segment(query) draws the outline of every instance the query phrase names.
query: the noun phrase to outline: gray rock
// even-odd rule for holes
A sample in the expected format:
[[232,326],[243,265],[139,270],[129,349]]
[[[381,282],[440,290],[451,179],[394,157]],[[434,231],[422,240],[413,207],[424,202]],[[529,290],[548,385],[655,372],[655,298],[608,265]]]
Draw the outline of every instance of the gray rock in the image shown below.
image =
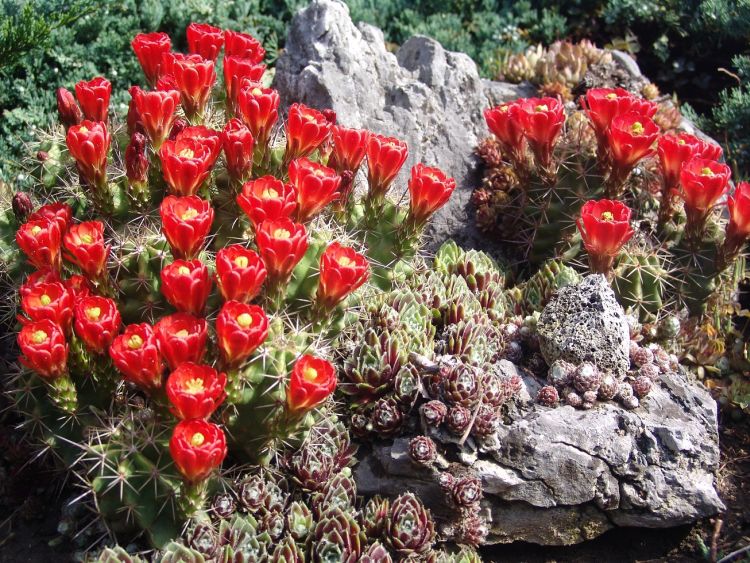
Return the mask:
[[609,370],[619,377],[624,377],[630,365],[629,354],[629,329],[626,316],[622,308],[617,301],[614,293],[603,275],[588,275],[580,284],[563,287],[552,298],[542,312],[537,327],[542,354],[549,365],[560,359],[576,364],[586,361],[594,362],[600,370]]
[[299,12],[292,21],[284,51],[277,63],[274,85],[280,92],[283,104],[301,102],[319,108],[330,107],[336,112],[340,123],[346,126],[367,128],[375,132],[404,139],[409,145],[409,157],[394,187],[398,196],[405,192],[410,169],[417,161],[440,168],[455,178],[458,186],[449,204],[433,217],[429,239],[437,246],[451,236],[464,247],[486,248],[493,243],[478,235],[470,203],[471,193],[479,182],[478,161],[473,152],[478,141],[489,134],[482,113],[485,108],[504,101],[534,94],[532,87],[494,82],[480,78],[476,65],[466,54],[447,51],[435,40],[419,36],[410,39],[394,54],[387,51],[382,31],[367,24],[356,25],[351,21],[347,5],[337,0],[313,0],[309,6]]

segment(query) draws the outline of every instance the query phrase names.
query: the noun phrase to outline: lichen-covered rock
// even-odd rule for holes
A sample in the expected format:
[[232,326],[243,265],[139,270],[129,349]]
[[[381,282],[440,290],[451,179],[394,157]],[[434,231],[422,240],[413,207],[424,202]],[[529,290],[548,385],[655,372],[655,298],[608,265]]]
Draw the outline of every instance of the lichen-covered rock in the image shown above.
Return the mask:
[[588,275],[581,283],[562,288],[550,301],[544,309],[539,319],[537,327],[541,351],[547,363],[551,365],[558,360],[564,360],[577,365],[583,362],[591,362],[601,370],[609,370],[622,379],[630,366],[630,344],[628,323],[623,310],[603,275]]

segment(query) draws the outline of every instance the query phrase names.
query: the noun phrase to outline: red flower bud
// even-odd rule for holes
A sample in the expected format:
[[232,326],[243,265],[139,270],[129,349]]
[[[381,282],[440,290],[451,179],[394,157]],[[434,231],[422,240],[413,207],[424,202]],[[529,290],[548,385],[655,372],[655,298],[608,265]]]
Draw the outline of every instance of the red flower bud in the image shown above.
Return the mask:
[[750,235],[750,183],[746,182],[742,182],[737,185],[733,195],[728,198],[729,222],[727,229],[727,237],[747,239]]
[[408,150],[406,143],[398,139],[370,133],[367,145],[368,174],[369,193],[378,199],[384,197],[391,184],[395,179],[407,158]]
[[687,214],[703,214],[716,204],[719,199],[727,192],[731,175],[731,169],[725,164],[699,157],[694,157],[683,165],[680,176],[681,196],[684,201]]
[[18,336],[18,344],[21,351],[20,363],[31,369],[44,378],[54,379],[65,374],[67,369],[68,347],[62,328],[50,319],[25,324],[21,329]]
[[176,313],[160,319],[155,326],[155,330],[159,351],[172,371],[185,362],[200,363],[205,352],[208,333],[205,319],[195,317],[187,313]]
[[221,351],[223,360],[227,366],[237,366],[243,363],[266,340],[268,333],[268,319],[263,309],[256,305],[247,304],[234,301],[227,301],[223,306],[217,317],[216,322],[217,343]]
[[520,102],[520,116],[526,138],[533,152],[538,165],[547,168],[551,165],[552,153],[556,142],[562,130],[565,119],[564,106],[558,98],[544,97],[546,98],[528,98]]
[[92,293],[92,287],[89,281],[85,276],[79,275],[73,275],[62,282],[74,298],[74,303],[88,296]]
[[172,405],[170,409],[175,416],[183,420],[198,419],[208,419],[225,398],[226,375],[209,366],[192,363],[183,363],[169,375],[166,386],[167,397]]
[[162,221],[162,230],[169,244],[175,258],[191,259],[197,255],[203,246],[206,237],[210,231],[214,216],[214,212],[210,203],[196,196],[183,197],[167,196],[160,205],[160,213]]
[[176,119],[173,124],[169,132],[168,138],[171,140],[175,140],[179,134],[183,131],[188,128],[189,125],[187,121],[183,119]]
[[79,125],[71,126],[68,130],[66,138],[66,144],[71,155],[76,161],[78,169],[81,175],[90,185],[99,186],[106,184],[106,176],[107,158],[111,140],[110,135],[104,122],[96,122],[85,120]]
[[188,483],[197,484],[208,478],[213,471],[221,465],[227,454],[226,438],[222,430],[218,426],[200,419],[183,420],[176,425],[170,443],[170,453],[177,469]]
[[304,225],[292,222],[289,218],[270,221],[265,221],[256,228],[256,242],[260,255],[265,263],[269,278],[274,282],[281,282],[287,280],[297,264],[303,258],[308,246],[308,237]]
[[44,218],[28,221],[21,226],[16,233],[16,241],[19,247],[26,255],[30,263],[38,269],[50,268],[56,272],[60,271],[60,257],[61,235],[59,225],[56,221]]
[[287,140],[285,158],[287,162],[295,158],[309,155],[325,141],[331,131],[331,124],[321,112],[298,103],[290,105],[289,113],[285,128]]
[[186,33],[189,51],[199,55],[207,60],[216,61],[224,43],[224,38],[223,31],[219,28],[206,24],[194,23],[190,23],[187,28]]
[[[21,307],[26,316],[32,321],[50,320],[61,327],[66,333],[70,329],[73,316],[74,296],[61,282],[57,281],[38,283],[23,293],[21,301]],[[25,319],[19,319],[25,324]]]
[[83,115],[72,93],[66,89],[61,87],[56,90],[58,116],[60,121],[66,130],[72,126],[80,124],[83,119]]
[[611,267],[613,259],[619,252],[622,247],[632,236],[634,232],[630,224],[631,209],[621,202],[603,199],[604,200],[586,202],[582,208],[580,217],[576,222],[586,249],[589,255],[591,270],[600,273],[607,273]]
[[166,33],[158,32],[152,33],[143,33],[139,34],[132,40],[131,45],[137,57],[149,84],[153,86],[161,74],[161,67],[163,58],[163,54],[168,53],[171,49],[171,41],[169,37]]
[[134,132],[125,152],[125,159],[126,175],[131,186],[141,188],[145,188],[148,182],[148,173],[150,161],[146,152],[146,138],[142,133]]
[[410,180],[408,186],[410,194],[410,214],[416,224],[421,225],[436,211],[446,203],[456,188],[456,181],[437,168],[427,167],[419,163],[412,168]]
[[170,185],[170,192],[176,195],[191,196],[197,192],[208,177],[221,149],[221,143],[219,134],[206,128],[188,127],[178,134],[175,140],[166,140],[159,151],[159,155],[162,165],[164,179]]
[[158,389],[162,386],[163,361],[157,345],[157,338],[153,329],[148,323],[127,325],[124,332],[115,338],[110,346],[109,353],[114,365],[123,374],[123,379],[137,385],[147,391]]
[[252,60],[235,56],[225,56],[223,62],[223,67],[226,95],[228,101],[234,113],[237,114],[237,101],[239,92],[243,87],[246,82],[256,83],[261,81],[266,68],[264,64],[256,64]]
[[131,91],[140,122],[155,149],[158,150],[169,135],[176,113],[180,98],[178,92],[174,90],[160,91],[145,91],[137,87]]
[[105,270],[110,247],[104,243],[103,232],[103,223],[99,221],[90,221],[72,225],[64,237],[64,246],[67,251],[66,258],[72,263],[78,266],[83,274],[93,280],[99,280]]
[[320,261],[320,275],[317,293],[317,303],[325,309],[331,309],[366,282],[369,277],[369,265],[366,258],[349,247],[341,246],[337,241],[328,246],[321,256]]
[[305,158],[300,158],[292,161],[289,166],[289,179],[297,193],[297,221],[306,222],[316,215],[327,205],[338,198],[341,179],[334,170]]
[[228,30],[224,30],[225,46],[225,56],[231,56],[249,59],[255,64],[262,62],[266,53],[260,42],[255,38],[252,35]]
[[278,119],[278,111],[280,100],[278,92],[269,88],[265,88],[261,85],[246,82],[237,94],[237,113],[250,130],[258,146],[265,147],[275,124]]
[[29,221],[36,220],[46,219],[54,221],[58,224],[61,235],[66,232],[72,219],[72,209],[68,204],[60,202],[56,202],[54,203],[45,204],[31,214],[28,218]]
[[226,159],[227,170],[230,177],[241,182],[251,173],[253,164],[254,139],[250,131],[243,123],[240,119],[235,118],[227,122],[222,132],[221,138]]
[[525,149],[524,127],[521,115],[521,100],[517,100],[512,102],[507,102],[495,107],[489,108],[484,110],[484,117],[489,129],[497,138],[502,144],[504,149],[516,160],[522,159]]
[[333,126],[332,130],[333,150],[328,165],[340,173],[344,171],[348,171],[357,172],[366,153],[368,139],[370,134],[368,130],[352,129],[337,126]]
[[88,350],[93,353],[100,354],[106,353],[115,336],[119,333],[121,322],[121,317],[116,304],[112,299],[98,296],[89,296],[79,300],[76,304],[74,312],[74,327],[76,335],[81,339]]
[[25,222],[33,211],[33,204],[29,195],[25,192],[16,192],[13,196],[11,204],[12,209],[15,219],[19,224]]
[[612,121],[607,138],[610,156],[612,161],[613,168],[620,171],[620,177],[624,179],[636,164],[642,159],[654,153],[652,146],[659,134],[659,128],[651,119],[642,114],[631,112],[615,117]]
[[309,355],[303,355],[294,365],[290,378],[289,387],[287,393],[287,405],[289,410],[294,413],[309,411],[324,402],[335,390],[337,383],[336,371],[333,365],[326,360]]
[[692,135],[682,133],[678,135],[666,134],[659,137],[657,149],[665,186],[670,190],[677,189],[679,183],[680,173],[683,164],[695,156],[718,161],[722,154],[721,146],[704,141]]
[[288,218],[294,213],[297,207],[297,194],[295,189],[291,184],[286,184],[272,176],[264,176],[255,180],[251,180],[243,185],[241,194],[237,196],[237,202],[256,228],[264,221],[271,221]]
[[81,81],[76,84],[75,89],[77,98],[84,115],[87,120],[106,122],[108,118],[108,110],[112,87],[110,82],[106,79],[102,77],[96,77],[89,81]]
[[162,269],[161,274],[161,291],[169,303],[178,310],[198,316],[202,316],[211,288],[211,283],[207,267],[198,260],[187,261],[183,260],[177,260]]
[[216,279],[219,290],[224,300],[228,301],[232,300],[244,303],[250,302],[258,295],[267,275],[266,267],[257,253],[238,244],[223,248],[217,252],[215,265],[216,269]]
[[44,269],[37,270],[28,275],[19,289],[19,296],[23,299],[37,284],[56,282],[60,281],[59,273],[48,268],[42,268]]
[[650,118],[654,116],[658,107],[652,102],[636,97],[629,92],[621,88],[595,88],[587,91],[585,97],[581,96],[581,104],[588,115],[597,137],[601,142],[605,142],[611,124],[614,118],[631,112]]
[[131,97],[128,107],[128,112],[126,117],[127,129],[128,135],[132,135],[136,132],[143,133],[144,131],[139,112],[135,100],[136,94],[141,90],[140,87],[134,85],[129,88],[128,91]]
[[215,66],[213,61],[205,59],[199,55],[188,55],[177,53],[172,55],[173,59],[172,73],[180,93],[182,106],[189,120],[196,116],[202,116],[210,96],[212,87],[216,79]]

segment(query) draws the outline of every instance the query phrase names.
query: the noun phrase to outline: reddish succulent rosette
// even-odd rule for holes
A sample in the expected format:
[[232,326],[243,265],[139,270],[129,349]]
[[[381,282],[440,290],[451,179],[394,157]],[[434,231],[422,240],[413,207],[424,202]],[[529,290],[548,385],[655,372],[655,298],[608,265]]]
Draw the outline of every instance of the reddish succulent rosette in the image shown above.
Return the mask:
[[238,181],[242,182],[248,177],[252,170],[253,162],[254,140],[251,132],[240,119],[235,118],[227,122],[221,134],[222,145],[224,150],[227,171],[230,177]]
[[358,253],[351,248],[342,246],[337,241],[328,246],[321,256],[320,261],[320,273],[317,294],[317,303],[325,309],[331,309],[366,282],[369,277],[369,264],[364,255]]
[[601,273],[606,273],[611,266],[612,260],[619,252],[625,243],[633,236],[634,232],[630,224],[631,214],[631,209],[619,201],[603,199],[598,201],[587,201],[581,209],[581,214],[577,222],[578,229],[590,258],[592,270]]
[[273,221],[291,217],[297,209],[297,194],[295,188],[290,184],[286,184],[272,176],[264,176],[245,183],[240,194],[237,198],[238,204],[256,228],[264,221]]
[[430,216],[447,202],[456,187],[456,183],[454,179],[448,176],[438,168],[427,167],[419,163],[412,168],[408,187],[410,195],[410,215],[417,225],[423,224]]
[[336,371],[333,365],[326,360],[309,355],[303,355],[295,364],[292,371],[287,392],[287,407],[293,413],[304,413],[323,403],[335,390],[337,383]]
[[265,221],[256,228],[256,242],[261,257],[265,263],[269,278],[274,282],[281,282],[287,280],[291,275],[294,268],[304,255],[308,246],[308,237],[304,225],[292,222],[289,218],[270,221]]
[[75,85],[76,96],[84,115],[87,120],[106,122],[108,118],[108,110],[111,93],[111,83],[106,79],[102,77],[97,77],[89,81],[80,81]]
[[138,119],[144,131],[149,138],[154,148],[158,150],[168,137],[176,115],[176,111],[180,101],[179,91],[173,90],[165,90],[145,91],[135,86],[130,92],[137,111]]
[[667,134],[659,136],[657,150],[665,186],[669,190],[678,189],[680,178],[680,172],[684,163],[696,156],[717,161],[722,156],[722,148],[715,144],[707,142],[687,133],[682,133],[677,135]]
[[220,466],[227,454],[226,438],[221,428],[216,425],[200,419],[183,420],[176,425],[170,440],[170,453],[177,469],[188,483],[195,484],[202,482],[210,476],[212,472]]
[[56,272],[60,272],[60,260],[61,234],[58,222],[44,218],[27,221],[17,230],[15,238],[19,247],[27,257],[28,261],[35,267],[39,269],[49,268]]
[[205,240],[210,231],[214,216],[214,211],[210,203],[196,196],[181,197],[167,196],[160,205],[160,212],[162,223],[162,230],[169,244],[175,258],[193,259],[199,253],[203,246]]
[[545,97],[543,98],[531,98],[525,99],[519,103],[519,114],[524,131],[524,135],[529,143],[538,164],[547,168],[551,163],[552,153],[556,142],[562,130],[565,119],[564,107],[559,98]]
[[244,362],[266,340],[268,333],[268,319],[262,308],[258,306],[234,301],[228,301],[223,306],[216,319],[216,326],[217,342],[226,366],[237,366]]
[[400,171],[408,155],[408,149],[406,143],[398,139],[370,133],[368,140],[366,152],[367,156],[369,193],[376,198],[382,198]]
[[333,149],[329,160],[328,165],[340,173],[344,171],[356,172],[359,168],[366,154],[367,144],[370,133],[366,130],[346,128],[339,126],[333,126],[331,136],[333,143]]
[[106,269],[107,260],[110,249],[110,245],[105,245],[103,233],[104,225],[99,221],[89,221],[72,225],[64,236],[63,241],[67,259],[80,268],[81,272],[90,279],[97,280],[101,278]]
[[650,118],[654,116],[658,107],[652,102],[636,97],[623,88],[594,88],[588,90],[585,96],[581,96],[581,104],[584,108],[590,120],[598,139],[605,139],[614,118],[632,112]]
[[736,237],[745,239],[750,236],[750,183],[746,182],[741,182],[737,186],[732,196],[728,197],[729,223],[727,229],[728,237]]
[[154,85],[161,74],[160,70],[163,58],[163,54],[168,53],[171,49],[171,40],[166,33],[159,32],[138,34],[131,42],[131,46],[137,57],[149,84]]
[[155,330],[159,351],[172,371],[185,362],[200,363],[204,355],[208,334],[206,320],[186,313],[176,313],[162,318],[156,323]]
[[42,206],[28,216],[27,220],[30,221],[42,219],[48,219],[57,222],[61,235],[66,232],[72,219],[72,209],[68,204],[60,202],[54,202]]
[[513,158],[517,159],[521,158],[525,150],[525,144],[524,127],[521,115],[521,104],[519,99],[515,101],[507,102],[484,110],[484,117],[490,131],[500,142]]
[[176,260],[162,269],[161,274],[161,291],[169,303],[179,311],[202,317],[211,288],[211,282],[208,269],[200,260]]
[[232,300],[244,303],[252,301],[259,293],[267,275],[265,265],[256,252],[241,245],[235,244],[223,248],[217,252],[215,264],[217,285],[224,300],[228,301]]
[[234,56],[250,60],[255,64],[262,62],[266,53],[260,42],[256,38],[249,34],[228,30],[224,30],[225,46],[225,56]]
[[694,157],[682,166],[680,177],[681,193],[687,213],[694,212],[702,213],[707,211],[716,204],[723,195],[728,191],[731,174],[731,169],[725,164],[699,157]]
[[66,374],[69,348],[62,328],[51,320],[46,319],[25,324],[20,330],[17,340],[21,353],[20,360],[21,364],[31,369],[44,378],[54,379]]
[[225,398],[226,375],[209,366],[187,362],[182,364],[169,375],[166,385],[166,392],[171,405],[171,410],[174,415],[182,420],[197,419],[208,419]]
[[162,165],[163,176],[170,189],[170,193],[175,195],[190,196],[195,195],[210,174],[221,148],[221,142],[219,134],[203,127],[188,127],[178,134],[174,140],[168,139],[162,144],[159,154]]
[[260,84],[246,82],[237,94],[236,107],[238,115],[252,133],[257,145],[265,147],[273,127],[278,119],[278,110],[280,102],[278,91],[269,88],[265,88]]
[[252,60],[235,56],[225,56],[223,62],[223,67],[226,95],[229,102],[234,112],[237,113],[237,103],[238,95],[243,86],[247,82],[256,83],[261,81],[267,67],[262,64],[256,64]]
[[224,34],[222,29],[210,25],[192,22],[188,25],[186,33],[189,51],[202,57],[207,60],[216,61],[224,43]]
[[213,85],[216,79],[215,65],[213,61],[205,59],[199,55],[195,54],[188,55],[176,53],[172,55],[172,67],[171,72],[180,93],[182,107],[189,118],[193,116],[202,115],[210,96]]
[[81,176],[91,185],[100,186],[106,183],[106,170],[108,153],[111,141],[110,135],[104,122],[84,120],[78,125],[71,126],[68,130],[66,137],[66,144],[71,155],[75,160]]
[[147,391],[158,389],[162,387],[162,376],[164,367],[161,354],[158,349],[157,338],[153,328],[147,323],[128,325],[123,332],[114,339],[109,349],[109,354],[116,368],[121,372],[123,379],[132,383]]
[[61,87],[56,90],[56,97],[59,121],[64,125],[66,130],[73,125],[78,125],[83,119],[83,115],[72,93],[65,88]]
[[116,304],[113,299],[97,296],[87,296],[76,303],[74,311],[74,326],[75,332],[90,352],[97,354],[102,354],[106,353],[115,336],[119,333],[121,322],[121,317]]
[[[67,333],[70,329],[73,316],[74,298],[73,294],[60,281],[50,281],[35,284],[22,292],[21,307],[27,318],[34,322],[48,319],[61,327]],[[23,318],[19,318],[24,325],[27,321]]]
[[332,125],[323,113],[299,103],[290,105],[288,117],[285,127],[287,141],[285,157],[288,163],[292,159],[310,155],[316,149],[328,138]]
[[609,152],[613,167],[623,172],[628,172],[642,159],[654,153],[653,145],[659,134],[659,128],[648,116],[634,112],[630,112],[618,116],[613,119],[607,136]]
[[296,217],[299,222],[307,222],[331,202],[338,198],[341,179],[333,169],[305,158],[299,158],[291,162],[288,170],[290,183],[294,186],[297,193],[297,212]]

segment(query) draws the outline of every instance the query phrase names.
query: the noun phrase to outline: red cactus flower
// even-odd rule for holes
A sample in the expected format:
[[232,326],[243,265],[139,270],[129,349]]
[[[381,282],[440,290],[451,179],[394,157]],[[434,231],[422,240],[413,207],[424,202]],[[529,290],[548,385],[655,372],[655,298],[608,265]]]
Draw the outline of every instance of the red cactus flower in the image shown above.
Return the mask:
[[297,221],[306,222],[316,215],[327,205],[338,198],[341,179],[334,170],[305,158],[300,158],[292,161],[288,167],[290,184],[294,186],[297,193]]
[[18,335],[18,343],[21,353],[20,362],[25,366],[31,369],[44,378],[53,379],[65,375],[67,368],[67,361],[69,348],[62,328],[50,319],[46,319],[25,324],[21,329]]
[[520,102],[519,113],[524,130],[524,135],[529,143],[538,165],[546,169],[551,166],[552,156],[555,144],[562,130],[565,119],[564,106],[558,98],[544,97],[546,98],[528,98]]
[[586,249],[589,255],[590,269],[597,273],[608,273],[611,268],[614,258],[619,252],[622,247],[635,233],[630,224],[631,209],[621,202],[604,199],[603,200],[586,202],[582,208],[580,217],[577,221],[577,225]]
[[212,367],[188,362],[182,364],[169,375],[166,385],[166,392],[171,405],[171,410],[174,415],[182,420],[199,419],[208,419],[226,397],[225,388],[227,379],[225,373],[220,373]]
[[[26,316],[32,321],[50,320],[61,327],[67,333],[70,329],[73,316],[74,296],[60,281],[53,281],[35,284],[22,294],[21,307]],[[25,324],[25,319],[19,319]]]
[[287,142],[285,157],[287,163],[293,159],[309,155],[323,143],[330,133],[332,125],[323,113],[299,103],[290,105],[288,118],[285,127]]
[[289,218],[294,214],[297,207],[297,194],[295,188],[290,184],[286,184],[272,176],[265,176],[248,182],[243,185],[241,194],[237,196],[237,202],[256,228],[263,222]]
[[[163,74],[157,81],[154,89],[157,91],[174,91],[179,93],[179,88],[173,74]],[[171,54],[170,52],[169,54],[165,55],[165,59],[172,61]]]
[[106,174],[107,158],[111,139],[105,123],[85,120],[78,125],[72,126],[67,130],[66,143],[71,156],[76,160],[78,169],[82,177],[91,185],[99,187],[106,184]]
[[702,235],[706,221],[713,207],[728,190],[731,171],[727,165],[711,160],[698,157],[694,157],[683,165],[680,176],[681,196],[683,200],[687,218],[686,239],[695,239]]
[[66,130],[72,126],[80,124],[83,119],[83,115],[72,93],[61,86],[56,92],[58,115],[60,121]]
[[746,182],[740,182],[737,186],[732,196],[728,197],[729,223],[727,228],[728,236],[746,238],[750,237],[750,183]]
[[216,61],[224,43],[224,35],[221,29],[207,24],[195,23],[193,22],[188,25],[186,33],[189,51],[199,55],[207,60]]
[[652,102],[637,97],[622,88],[595,88],[587,91],[586,95],[581,97],[581,104],[584,108],[590,120],[598,140],[605,144],[610,126],[614,118],[632,112],[650,118],[654,116],[658,107]]
[[88,350],[93,353],[100,354],[106,353],[115,336],[119,333],[121,322],[121,316],[113,299],[97,296],[89,296],[79,300],[76,304],[74,312],[74,327],[76,335],[81,339]]
[[175,90],[167,90],[145,91],[136,87],[131,90],[139,120],[154,149],[158,150],[169,135],[180,99],[179,93]]
[[336,371],[333,365],[326,360],[309,355],[303,355],[295,364],[292,371],[287,392],[287,407],[293,413],[304,413],[323,403],[335,390],[337,383]]
[[280,100],[278,92],[269,88],[265,88],[261,85],[246,82],[238,92],[236,102],[238,115],[251,131],[256,142],[256,146],[265,147],[267,143],[273,128],[278,119],[278,111]]
[[221,149],[219,133],[212,136],[207,128],[205,134],[198,134],[193,127],[188,127],[178,134],[175,140],[166,140],[159,151],[159,155],[162,165],[163,175],[170,188],[170,192],[176,195],[189,196],[195,195],[208,177]]
[[412,168],[410,180],[408,186],[410,194],[410,215],[415,224],[420,225],[424,224],[429,217],[446,203],[456,188],[456,183],[454,179],[449,177],[438,168],[427,167],[419,163]]
[[159,319],[155,327],[155,332],[159,350],[171,370],[175,369],[184,362],[200,363],[205,352],[208,333],[205,319],[195,317],[187,313],[176,313]]
[[164,368],[162,357],[158,348],[156,335],[151,325],[145,323],[128,325],[123,332],[114,339],[109,350],[109,354],[115,366],[123,375],[123,379],[132,383],[147,391],[155,390],[162,387],[162,376]]
[[365,156],[367,148],[367,142],[370,134],[368,130],[353,129],[337,126],[333,126],[331,135],[333,143],[333,150],[328,165],[340,173],[344,171],[356,172],[359,168]]
[[74,302],[77,302],[85,297],[89,296],[93,290],[89,281],[84,275],[73,275],[66,279],[62,282],[74,298]]
[[131,45],[137,57],[149,84],[153,87],[160,75],[160,70],[164,53],[168,53],[171,49],[171,41],[169,37],[166,33],[158,32],[152,33],[143,33],[139,34],[132,40]]
[[216,79],[215,65],[212,60],[207,60],[199,55],[188,55],[176,53],[172,55],[173,59],[172,73],[180,93],[182,106],[188,119],[192,119],[197,116],[202,116],[209,99],[212,87]]
[[162,230],[169,244],[174,258],[192,259],[198,254],[203,246],[206,237],[210,231],[214,216],[214,212],[210,203],[196,196],[181,197],[167,196],[160,205],[160,213],[162,221]]
[[524,135],[524,127],[521,115],[521,100],[511,101],[494,107],[490,108],[484,110],[484,114],[485,120],[490,130],[500,142],[511,158],[518,162],[522,161],[524,157],[526,142]]
[[337,241],[328,246],[321,256],[320,261],[320,275],[317,293],[317,303],[325,310],[330,310],[366,282],[369,277],[369,265],[366,258],[351,248],[342,246]]
[[687,133],[681,133],[678,135],[666,134],[659,137],[657,149],[665,186],[668,190],[676,190],[679,185],[681,168],[683,164],[695,156],[718,161],[722,154],[722,148],[715,144],[707,142]]
[[187,261],[183,260],[176,260],[161,270],[161,291],[169,303],[178,310],[198,316],[202,316],[211,288],[211,284],[208,269],[203,263],[198,260]]
[[644,115],[632,112],[617,116],[613,119],[608,134],[608,146],[613,168],[623,180],[636,164],[642,159],[654,153],[653,144],[659,134],[659,128],[651,119]]
[[225,365],[234,367],[241,364],[252,355],[268,336],[268,319],[262,308],[258,306],[234,301],[227,301],[223,306],[218,315],[216,321],[217,342]]
[[76,96],[84,115],[87,120],[106,122],[108,118],[108,110],[112,87],[110,82],[106,79],[102,77],[97,77],[89,81],[80,81],[75,86]]
[[223,248],[217,252],[215,264],[217,285],[224,300],[246,303],[251,301],[258,295],[267,275],[266,267],[257,253],[238,244],[234,244]]
[[66,257],[69,261],[79,267],[82,273],[92,280],[99,280],[105,271],[110,246],[105,244],[103,234],[104,224],[99,221],[89,221],[72,225],[64,237],[63,243],[67,252]]
[[72,209],[68,204],[60,202],[54,202],[42,206],[28,216],[27,220],[31,221],[33,220],[48,219],[57,222],[61,234],[64,234],[67,230],[72,218]]
[[235,118],[227,122],[222,132],[221,138],[226,159],[226,165],[229,176],[237,181],[242,182],[251,174],[253,163],[254,139],[250,130],[243,123],[240,119]]
[[367,154],[369,194],[378,201],[383,198],[391,184],[395,179],[407,158],[408,150],[406,143],[398,139],[370,133],[368,138],[366,154]]
[[45,268],[30,273],[25,279],[19,290],[19,295],[22,300],[37,284],[59,282],[60,280],[59,273],[49,268],[45,267]]
[[56,272],[60,272],[60,258],[61,236],[58,222],[43,218],[41,219],[28,221],[21,226],[16,233],[16,241],[19,247],[24,253],[31,264],[38,269],[49,268]]
[[224,30],[225,44],[225,55],[249,59],[255,64],[262,62],[266,53],[260,42],[255,38],[252,35],[228,30]]
[[262,222],[256,229],[256,243],[267,270],[270,280],[275,283],[282,282],[288,279],[297,263],[303,258],[308,246],[308,237],[304,225],[292,222],[289,218]]
[[129,184],[139,191],[145,190],[148,182],[148,172],[150,164],[149,158],[146,152],[146,137],[142,134],[138,132],[134,132],[126,149],[125,156],[125,162],[126,174]]
[[170,440],[170,453],[177,469],[188,483],[197,484],[208,478],[214,470],[220,467],[227,454],[226,437],[220,427],[201,419],[191,419],[182,421],[176,425]]
[[237,114],[237,103],[238,95],[243,86],[247,82],[256,83],[261,81],[267,66],[260,64],[256,64],[252,60],[235,56],[225,56],[223,62],[223,67],[226,96],[234,114]]

